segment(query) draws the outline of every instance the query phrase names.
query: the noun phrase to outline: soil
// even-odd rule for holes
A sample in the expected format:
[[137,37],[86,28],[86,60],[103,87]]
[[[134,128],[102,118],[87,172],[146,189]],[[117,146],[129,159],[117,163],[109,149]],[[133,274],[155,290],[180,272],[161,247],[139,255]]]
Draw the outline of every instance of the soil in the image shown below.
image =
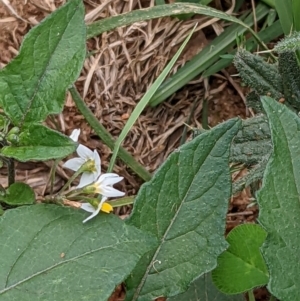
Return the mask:
[[[88,41],[88,50],[97,50],[96,54],[86,59],[81,75],[76,84],[79,91],[100,122],[106,127],[113,136],[117,137],[136,104],[175,52],[194,24],[190,20],[182,21],[172,18],[143,22],[107,33]],[[162,104],[154,108],[146,108],[124,143],[124,147],[143,165],[151,172],[155,171],[172,151],[178,147],[184,128],[196,99],[198,99],[190,125],[195,128],[201,126],[202,118],[202,100],[204,96],[208,98],[208,123],[210,127],[236,116],[247,118],[247,111],[242,96],[245,92],[237,80],[233,83],[227,78],[236,71],[231,67],[224,73],[213,76],[205,83],[199,76]],[[10,62],[17,54],[25,34],[52,11],[66,1],[38,0],[26,1],[10,0],[10,7],[0,2],[0,69]],[[109,148],[101,142],[77,110],[69,94],[68,95],[63,113],[55,119],[63,133],[69,135],[74,128],[81,128],[81,142],[92,149],[97,149],[101,155],[103,171],[107,168],[111,154]],[[18,163],[17,168],[17,180],[25,181],[34,188],[38,197],[48,192],[47,182],[50,164],[46,163]],[[245,190],[231,199],[227,221],[227,233],[238,224],[255,221],[258,212],[256,207],[247,208],[251,196],[249,190]],[[182,65],[203,48],[215,34],[211,27],[198,30],[193,37],[185,51],[174,68],[173,73]],[[153,6],[153,1],[129,1],[122,5],[120,1],[115,1],[96,15],[90,18],[88,22],[117,13],[128,11],[129,2],[133,8]],[[122,162],[118,161],[115,170],[127,180],[120,188],[129,195],[136,195],[142,181],[125,166]],[[69,175],[60,167],[54,186],[60,188]],[[124,288],[120,284],[109,301],[124,300]],[[99,5],[100,1],[85,1],[87,13],[93,12]],[[259,288],[256,292],[256,300],[268,300],[267,291]],[[6,169],[1,169],[0,184],[6,186]],[[130,214],[130,207],[125,207],[116,212],[121,216]],[[168,27],[164,33],[164,47],[159,42],[162,37],[162,28]],[[90,80],[88,75],[96,61],[97,66]],[[124,41],[118,46],[110,46],[118,41]],[[107,49],[99,56],[100,47]],[[52,120],[47,120],[48,126],[53,126]],[[124,48],[131,57],[124,55]],[[219,21],[218,26],[222,27],[223,23]]]

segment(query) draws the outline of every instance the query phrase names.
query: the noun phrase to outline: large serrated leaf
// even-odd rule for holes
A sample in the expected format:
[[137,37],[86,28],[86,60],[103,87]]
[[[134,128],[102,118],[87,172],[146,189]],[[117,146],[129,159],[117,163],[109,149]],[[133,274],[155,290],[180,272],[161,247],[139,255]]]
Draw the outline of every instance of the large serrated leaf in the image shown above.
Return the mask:
[[0,104],[4,111],[12,121],[14,125],[20,126],[24,123],[37,122],[43,121],[49,114],[53,114],[61,112],[65,97],[66,90],[70,84],[74,82],[78,76],[82,66],[85,56],[85,44],[86,30],[84,22],[84,8],[82,0],[73,0],[54,12],[26,35],[22,44],[19,55],[0,72]]
[[300,300],[300,271],[299,260],[300,240],[299,236],[300,222],[300,208],[299,204],[300,186],[300,121],[297,115],[292,112],[285,106],[268,97],[262,97],[263,105],[269,120],[274,151],[268,163],[264,177],[262,189],[258,192],[257,199],[260,210],[259,221],[268,234],[266,242],[262,247],[262,252],[269,269],[270,279],[268,287],[272,294],[282,301]]
[[267,95],[271,96],[277,100],[283,97],[283,91],[282,80],[277,67],[275,64],[269,64],[265,62],[263,58],[257,55],[254,55],[249,52],[245,50],[241,49],[237,53],[234,60],[234,64],[238,71],[242,79],[248,86],[252,88],[260,95]]
[[268,281],[268,271],[265,263],[259,249],[265,240],[267,234],[261,226],[254,224],[243,224],[236,227],[230,232],[226,239],[229,244],[229,248],[219,256],[217,268],[212,273],[212,278],[214,283],[219,290],[226,294],[236,294],[248,291],[256,287],[266,285]]
[[92,301],[106,301],[117,284],[121,283],[133,268],[140,257],[154,245],[155,240],[137,229],[127,225],[114,215],[102,214],[90,223],[83,225],[82,223],[85,213],[52,205],[35,205],[6,211],[0,219],[0,265],[1,269],[0,278],[0,301],[9,301],[17,300],[28,301],[64,301],[68,300],[77,301],[87,300]]
[[215,286],[212,281],[210,272],[201,276],[200,278],[193,282],[189,289],[184,293],[167,299],[167,301],[245,301],[245,298],[241,294],[233,296],[231,295],[226,295],[219,291]]
[[0,152],[3,156],[10,157],[16,159],[20,161],[39,160],[43,160],[56,159],[63,158],[74,152],[77,146],[70,138],[60,133],[50,129],[40,124],[32,124],[25,127],[19,137],[19,144],[16,146],[7,146],[2,148]]
[[127,223],[155,235],[160,243],[150,252],[142,258],[126,282],[127,286],[127,300],[149,301],[161,296],[171,297],[185,291],[193,280],[203,274],[212,270],[216,265],[217,256],[227,247],[224,236],[226,214],[231,193],[231,182],[228,163],[230,144],[240,125],[240,121],[233,119],[201,135],[183,146],[172,154],[149,182],[143,185],[136,199],[132,214]]

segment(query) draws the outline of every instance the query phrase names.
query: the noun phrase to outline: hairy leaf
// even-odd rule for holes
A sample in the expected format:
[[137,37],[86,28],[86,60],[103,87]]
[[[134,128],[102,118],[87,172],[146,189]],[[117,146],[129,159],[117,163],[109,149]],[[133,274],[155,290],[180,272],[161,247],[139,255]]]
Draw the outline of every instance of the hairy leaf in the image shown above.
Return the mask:
[[194,279],[211,270],[215,267],[217,257],[226,247],[224,236],[226,214],[231,193],[231,182],[228,161],[230,144],[240,125],[240,121],[233,119],[214,128],[204,133],[171,154],[167,160],[150,181],[142,186],[136,199],[132,215],[127,223],[152,234],[156,236],[159,242],[157,246],[142,258],[126,282],[127,286],[127,300],[149,301],[161,296],[171,297],[185,291]]
[[262,102],[268,118],[270,126],[274,151],[268,163],[264,177],[262,189],[258,192],[257,199],[260,210],[259,217],[259,221],[268,233],[266,241],[262,248],[263,255],[269,268],[270,279],[268,287],[272,294],[282,301],[300,300],[300,278],[299,259],[300,241],[299,237],[300,221],[300,208],[299,204],[300,186],[300,158],[299,154],[300,144],[300,121],[298,116],[292,112],[285,106],[268,97],[262,97]]
[[54,12],[38,25],[31,30],[25,37],[19,55],[0,72],[0,104],[13,123],[19,126],[25,123],[38,122],[42,121],[50,114],[58,113],[62,111],[66,90],[70,84],[74,82],[78,76],[82,66],[85,56],[85,39],[84,8],[82,0],[71,0],[65,5]]
[[283,91],[282,80],[278,70],[277,66],[270,64],[266,63],[263,58],[257,55],[254,55],[249,52],[242,49],[238,51],[234,59],[234,63],[242,79],[247,85],[253,89],[260,95],[267,95],[271,96],[277,100],[283,97]]
[[167,301],[243,301],[246,299],[241,294],[233,296],[226,295],[221,292],[217,289],[212,281],[210,272],[198,278],[196,281],[194,281],[186,292],[173,297],[167,299]]
[[212,273],[212,279],[218,289],[226,294],[236,294],[245,292],[259,286],[266,285],[268,282],[268,270],[259,249],[265,240],[267,234],[260,225],[250,224],[244,224],[233,229],[229,234],[226,239],[229,244],[229,248],[219,256],[217,268]]
[[255,112],[258,113],[262,113],[263,111],[263,110],[259,94],[255,91],[251,91],[251,92],[247,94],[246,99],[246,103],[247,107],[254,109]]
[[234,139],[231,149],[230,158],[230,162],[239,162],[247,164],[255,164],[259,162],[264,158],[268,158],[272,150],[272,146],[269,126],[265,116],[261,115],[262,116],[257,116],[244,120],[241,128]]
[[256,166],[250,169],[247,174],[233,183],[232,184],[232,195],[242,191],[242,190],[256,182],[262,180],[265,169],[267,164],[267,159],[269,158],[265,157],[267,158],[262,159],[262,161],[258,162]]
[[0,195],[0,200],[7,204],[12,205],[20,205],[33,204],[35,201],[35,195],[33,189],[28,185],[24,183],[20,182],[16,182],[11,185],[10,186],[6,191],[5,195]]
[[127,225],[114,215],[101,214],[88,224],[82,224],[85,213],[52,205],[34,205],[6,211],[0,219],[0,264],[1,268],[0,279],[0,301],[11,301],[15,300],[30,301],[64,301],[68,300],[77,301],[87,300],[92,301],[107,301],[107,300],[117,284],[121,283],[134,267],[140,257],[154,245],[155,240],[137,229]]
[[300,32],[296,31],[298,32],[294,32],[289,36],[287,36],[275,45],[274,50],[279,53],[288,52],[293,52],[300,49]]
[[32,124],[25,127],[23,131],[19,137],[19,144],[16,146],[7,146],[1,149],[0,153],[4,156],[9,157],[16,159],[20,161],[39,160],[45,160],[63,158],[75,151],[77,144],[72,140],[68,137],[60,133],[50,129],[40,124]]
[[291,52],[284,52],[279,55],[278,65],[279,71],[282,77],[284,89],[285,98],[286,102],[298,111],[300,111],[300,69],[297,58],[295,53]]

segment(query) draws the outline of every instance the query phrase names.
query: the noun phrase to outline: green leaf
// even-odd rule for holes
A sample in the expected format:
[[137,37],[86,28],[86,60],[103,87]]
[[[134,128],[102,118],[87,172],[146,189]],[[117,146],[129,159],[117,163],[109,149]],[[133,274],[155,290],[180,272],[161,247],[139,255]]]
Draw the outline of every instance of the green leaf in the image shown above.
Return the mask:
[[278,53],[289,52],[293,52],[300,49],[300,32],[293,32],[292,34],[286,37],[279,42],[275,45],[274,50],[275,51]]
[[300,69],[298,61],[295,52],[284,52],[279,55],[278,64],[278,68],[280,73],[282,77],[285,97],[285,101],[298,111],[300,111]]
[[[252,14],[246,13],[247,18],[243,20],[245,25],[242,25],[241,19],[239,24],[233,24],[224,30],[224,32],[217,37],[182,67],[172,76],[167,79],[156,92],[150,103],[151,106],[156,106],[168,97],[181,88],[216,62],[218,61],[220,55],[227,53],[236,45],[236,37],[247,33],[247,28],[253,26],[253,19],[262,20],[269,11],[269,8],[260,3],[255,10],[255,19]],[[258,43],[261,41],[256,35],[256,39]]]
[[212,270],[216,265],[217,256],[226,249],[227,245],[224,238],[225,222],[229,199],[231,194],[231,183],[228,162],[230,144],[240,125],[240,121],[235,118],[208,131],[186,144],[170,155],[166,161],[149,182],[142,186],[135,201],[133,212],[127,223],[152,234],[156,236],[159,242],[156,247],[142,258],[126,282],[127,286],[127,300],[149,301],[161,296],[170,297],[185,291],[193,280],[203,274]]
[[196,280],[192,284],[186,292],[173,297],[167,299],[167,301],[245,301],[243,295],[228,296],[224,294],[217,289],[212,281],[210,273],[203,275]]
[[16,146],[7,146],[1,149],[0,153],[4,156],[9,157],[16,159],[20,161],[39,160],[45,161],[44,160],[64,158],[76,150],[77,144],[68,137],[60,133],[50,129],[40,124],[32,124],[26,127],[25,127],[19,137],[19,144]]
[[234,64],[238,71],[240,76],[245,83],[250,87],[256,91],[260,95],[269,95],[277,100],[283,97],[283,92],[282,79],[278,71],[277,65],[265,62],[263,58],[257,55],[254,55],[247,51],[242,49],[238,51],[234,60]]
[[133,11],[128,13],[115,16],[97,21],[91,24],[87,28],[87,38],[91,38],[101,34],[104,32],[109,31],[115,28],[131,24],[137,22],[168,16],[176,15],[181,14],[188,14],[190,13],[207,15],[208,16],[225,20],[239,24],[248,29],[252,31],[250,27],[237,18],[234,17],[216,9],[201,4],[195,3],[175,3],[169,4],[160,5],[149,8],[138,10]]
[[24,183],[18,182],[16,182],[11,185],[6,191],[5,195],[4,196],[0,195],[0,200],[7,204],[12,205],[26,205],[33,204],[35,201],[35,196],[34,192],[30,186]]
[[242,190],[256,182],[261,181],[263,177],[264,172],[266,168],[268,158],[264,158],[259,162],[258,162],[256,166],[250,169],[247,174],[243,176],[236,181],[232,183],[232,195],[234,195],[237,193],[242,191]]
[[236,294],[248,291],[256,287],[266,285],[268,282],[268,270],[259,249],[265,240],[267,234],[260,225],[250,224],[244,224],[233,229],[229,234],[226,239],[229,244],[229,248],[219,256],[217,268],[212,273],[212,279],[217,288],[222,292],[226,294]]
[[260,208],[259,221],[268,233],[266,241],[262,248],[263,255],[269,268],[270,279],[268,287],[271,293],[281,301],[300,300],[300,284],[299,261],[300,239],[299,235],[300,223],[300,208],[299,204],[300,186],[300,159],[299,155],[300,143],[300,120],[298,116],[292,112],[285,106],[268,97],[262,97],[262,102],[268,118],[270,126],[274,151],[270,159],[264,176],[263,185],[257,196],[257,200]]
[[[258,34],[259,38],[265,43],[268,43],[276,39],[283,34],[281,26],[279,20],[277,20],[270,26],[266,28],[259,31]],[[206,70],[202,73],[203,78],[204,77],[208,77],[213,75],[223,69],[227,67],[232,63],[232,59],[227,58],[223,58],[218,61],[212,65]],[[245,45],[245,49],[249,50],[247,51],[252,51],[252,50],[257,48],[258,44],[258,42],[252,37],[246,41]],[[231,56],[232,55],[236,53],[236,49],[233,49],[235,50],[229,52]],[[221,37],[225,32],[228,28],[219,36]],[[214,38],[213,43],[215,43],[215,39]],[[244,21],[247,22],[248,18]],[[222,41],[220,39],[220,45]],[[219,56],[222,57],[222,55]]]
[[84,21],[84,8],[82,0],[71,0],[65,5],[54,12],[26,35],[22,44],[19,55],[0,72],[0,104],[4,111],[12,121],[14,125],[20,126],[26,123],[43,121],[50,114],[60,113],[63,107],[66,90],[78,77],[85,57],[85,45],[86,31]]
[[279,0],[274,0],[275,8],[279,16],[280,22],[285,35],[291,34],[290,33],[293,27],[293,11],[292,0],[283,0],[285,1]]
[[241,128],[234,139],[231,149],[230,156],[230,162],[239,162],[244,163],[248,165],[255,164],[259,162],[264,158],[268,158],[272,150],[271,136],[269,126],[265,116],[261,115],[262,116],[257,116],[244,120]]
[[20,300],[25,301],[64,301],[68,300],[77,301],[107,301],[115,286],[122,282],[136,264],[139,258],[154,245],[154,239],[135,228],[127,225],[117,217],[113,215],[102,214],[86,225],[81,223],[86,213],[51,205],[34,205],[21,207],[11,210],[7,210],[0,220],[0,251],[1,255],[0,260],[1,271],[0,278],[0,301]]

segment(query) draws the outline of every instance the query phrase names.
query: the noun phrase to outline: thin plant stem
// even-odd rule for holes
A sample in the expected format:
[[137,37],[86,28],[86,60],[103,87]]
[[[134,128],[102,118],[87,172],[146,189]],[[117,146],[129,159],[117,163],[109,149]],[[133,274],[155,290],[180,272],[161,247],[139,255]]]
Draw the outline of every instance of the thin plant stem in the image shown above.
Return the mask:
[[53,193],[54,183],[55,179],[55,175],[56,169],[59,163],[59,160],[55,160],[51,168],[50,173],[50,195],[54,194]]
[[14,182],[15,184],[15,164],[14,159],[8,159],[7,163],[8,171],[8,184],[9,186],[13,184]]
[[59,193],[60,194],[62,194],[69,186],[76,178],[76,177],[82,173],[83,169],[82,167],[78,169],[69,179],[62,188]]
[[253,291],[254,290],[252,290],[248,291],[248,293],[249,301],[255,301],[255,297]]
[[195,98],[195,99],[192,106],[190,113],[186,122],[186,124],[183,130],[182,137],[181,135],[180,145],[183,145],[184,144],[186,140],[188,127],[191,122],[192,117],[196,108],[196,105],[199,99],[197,98]]
[[[115,141],[105,128],[101,125],[97,119],[86,105],[80,96],[80,95],[74,86],[69,90],[76,105],[81,114],[83,115],[89,124],[104,143],[112,150],[114,149],[115,145]],[[152,177],[150,173],[131,156],[124,148],[120,147],[118,155],[131,169],[145,181],[149,181]]]
[[208,120],[208,99],[206,98],[203,99],[202,117],[202,125],[203,129],[207,130],[209,129]]

